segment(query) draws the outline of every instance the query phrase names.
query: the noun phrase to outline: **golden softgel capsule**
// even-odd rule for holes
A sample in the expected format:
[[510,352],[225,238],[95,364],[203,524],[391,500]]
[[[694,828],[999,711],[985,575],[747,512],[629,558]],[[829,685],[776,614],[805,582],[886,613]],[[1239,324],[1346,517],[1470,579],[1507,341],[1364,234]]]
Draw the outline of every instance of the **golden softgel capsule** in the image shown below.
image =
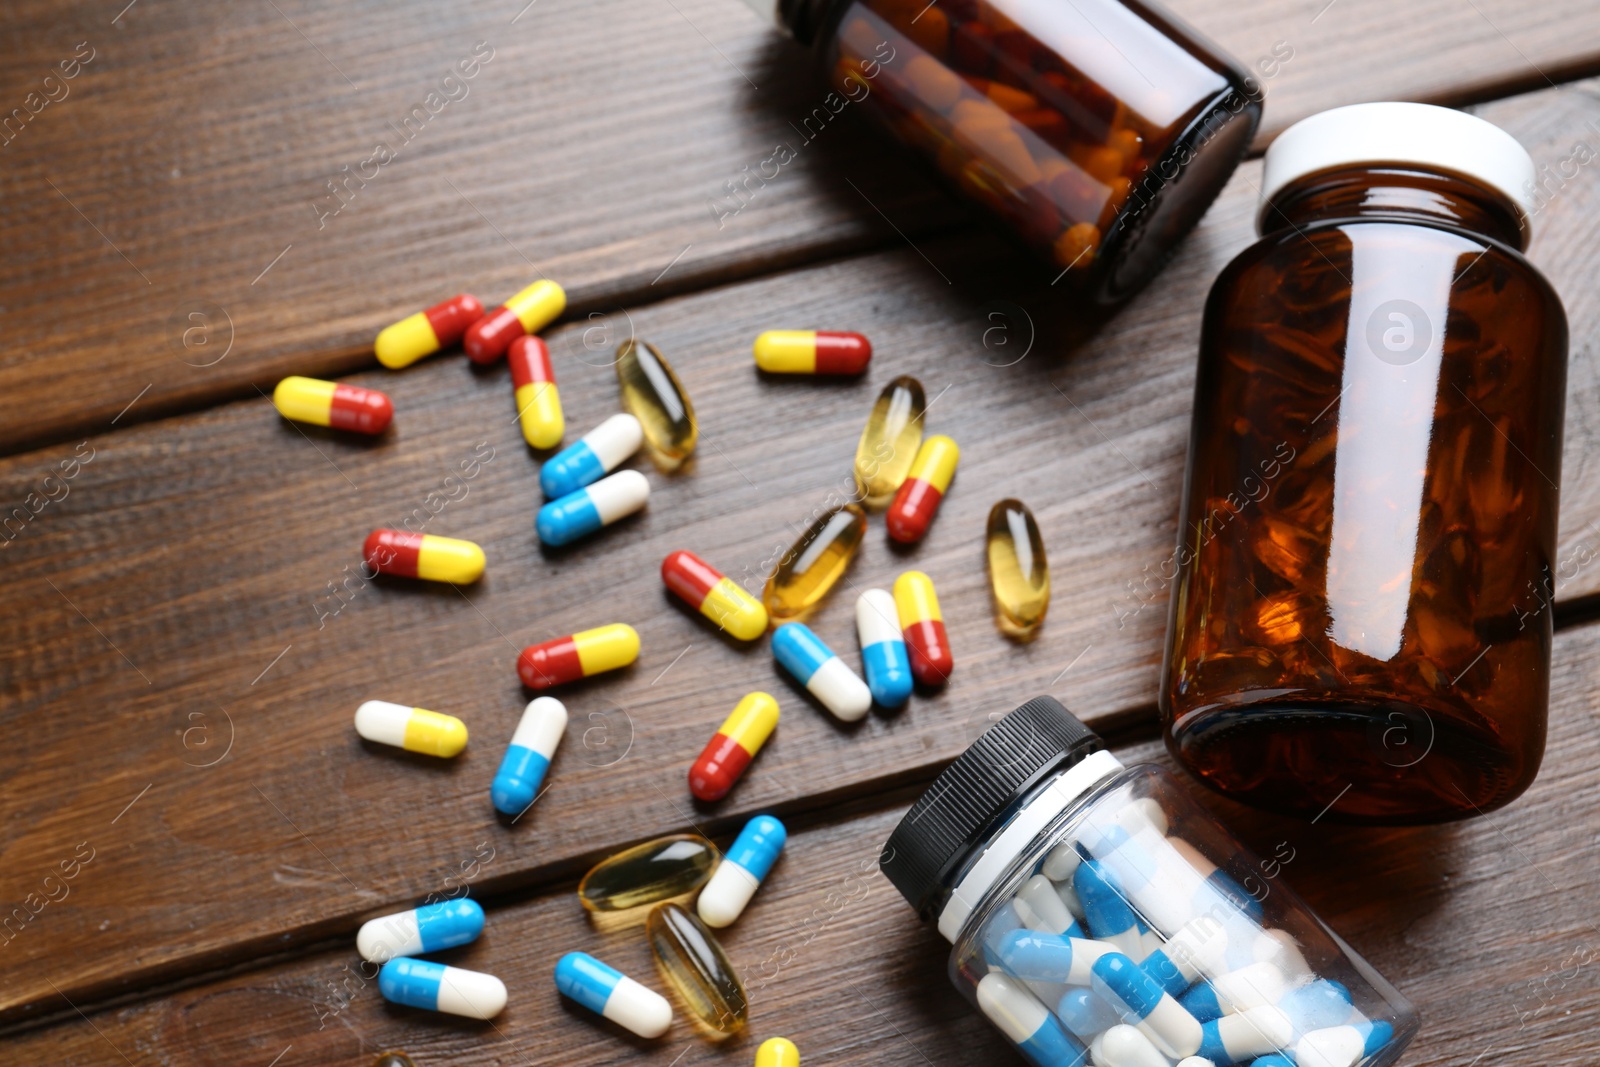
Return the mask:
[[1001,632],[1020,639],[1032,639],[1044,621],[1050,597],[1049,573],[1042,536],[1033,515],[1025,505],[1014,499],[1004,499],[993,505],[987,522],[986,550],[996,623]]
[[922,384],[909,375],[892,379],[877,398],[859,441],[855,459],[854,473],[857,490],[865,504],[871,507],[880,507],[888,503],[907,476],[921,444],[926,399]]
[[616,912],[668,900],[691,893],[707,882],[720,857],[718,849],[706,839],[693,835],[674,835],[653,840],[608,857],[590,870],[580,882],[578,893],[585,908],[592,912]]
[[654,908],[647,919],[646,932],[658,969],[703,1033],[714,1040],[726,1038],[744,1029],[748,1021],[748,1005],[744,987],[726,954],[709,928],[695,916],[675,903],[664,903]]
[[654,346],[630,338],[619,346],[615,365],[624,407],[639,420],[646,440],[658,465],[669,470],[678,466],[691,454],[697,441],[698,430],[692,403],[670,366]]
[[820,515],[782,557],[763,589],[763,604],[772,622],[779,623],[803,618],[817,605],[844,572],[856,553],[866,530],[866,514],[857,504],[846,504]]

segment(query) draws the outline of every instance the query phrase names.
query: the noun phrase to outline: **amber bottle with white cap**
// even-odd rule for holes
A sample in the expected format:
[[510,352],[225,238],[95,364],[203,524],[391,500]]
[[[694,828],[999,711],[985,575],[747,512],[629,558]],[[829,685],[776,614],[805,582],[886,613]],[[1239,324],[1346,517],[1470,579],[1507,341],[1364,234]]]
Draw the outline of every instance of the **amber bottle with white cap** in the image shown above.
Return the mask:
[[1533,781],[1544,747],[1552,629],[1551,608],[1567,354],[1567,325],[1558,294],[1522,254],[1532,233],[1534,166],[1527,152],[1506,132],[1466,113],[1418,104],[1374,103],[1323,112],[1291,127],[1267,151],[1258,226],[1261,238],[1221,272],[1206,306],[1160,701],[1169,747],[1204,783],[1239,800],[1311,818],[1376,823],[1416,823],[1467,817],[1504,805]]

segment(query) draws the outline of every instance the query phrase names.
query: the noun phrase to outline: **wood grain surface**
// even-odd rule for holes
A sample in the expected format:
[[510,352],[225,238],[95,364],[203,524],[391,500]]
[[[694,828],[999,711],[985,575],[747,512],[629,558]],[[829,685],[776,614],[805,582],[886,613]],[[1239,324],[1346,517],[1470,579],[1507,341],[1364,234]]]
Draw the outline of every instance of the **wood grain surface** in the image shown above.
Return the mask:
[[[971,221],[877,135],[842,121],[796,151],[799,158],[732,216],[714,206],[818,103],[807,57],[734,0],[476,0],[472,3],[195,5],[33,2],[9,8],[0,114],[23,113],[0,145],[7,242],[0,254],[0,316],[10,341],[0,357],[0,450],[14,451],[244,396],[292,371],[333,375],[372,365],[370,342],[380,326],[464,288],[493,303],[542,274],[568,286],[574,318],[871,247]],[[1254,4],[1182,0],[1173,6],[1252,69],[1269,96],[1263,139],[1315,109],[1387,96],[1457,103],[1557,82],[1597,68],[1600,13],[1589,0],[1505,1],[1270,0]],[[400,128],[433,91],[437,110],[408,132]],[[392,162],[362,168],[380,141],[396,151]],[[443,83],[465,61],[474,76]]]
[[[806,817],[748,911],[723,940],[748,989],[752,1017],[748,1034],[715,1047],[696,1037],[681,1011],[666,1037],[644,1042],[562,1000],[550,980],[555,959],[568,950],[590,951],[655,989],[664,989],[639,927],[599,930],[587,921],[569,882],[534,897],[493,893],[504,835],[458,826],[451,843],[462,856],[489,856],[471,885],[488,896],[489,926],[480,941],[442,956],[449,963],[497,974],[510,988],[510,1007],[490,1024],[387,1006],[359,970],[350,922],[329,942],[286,960],[261,960],[250,970],[81,1017],[57,1001],[56,1023],[11,1037],[3,1054],[10,1063],[180,1063],[216,1067],[276,1062],[289,1067],[364,1065],[381,1049],[403,1048],[422,1066],[517,1063],[624,1064],[748,1064],[759,1040],[787,1035],[811,1065],[975,1065],[1020,1061],[947,981],[946,947],[876,871],[877,852],[911,800],[904,790],[878,796],[878,809]],[[1600,1021],[1593,901],[1600,878],[1591,832],[1600,811],[1600,748],[1591,657],[1600,656],[1600,627],[1586,627],[1557,636],[1549,758],[1533,788],[1506,810],[1468,823],[1433,828],[1377,830],[1288,822],[1188,789],[1259,854],[1292,855],[1279,876],[1419,1008],[1423,1028],[1404,1061],[1417,1067],[1482,1063],[1519,1067],[1592,1062]],[[1153,760],[1178,773],[1157,743],[1143,742],[1117,751],[1126,763]],[[97,854],[78,877],[83,888],[110,876]],[[74,890],[61,909],[95,909]]]
[[[984,234],[952,237],[670,300],[551,333],[572,438],[617,408],[611,350],[630,331],[662,346],[695,398],[704,438],[690,467],[654,482],[649,511],[565,552],[540,549],[532,533],[537,467],[518,437],[504,367],[478,372],[457,356],[353,380],[388,390],[401,413],[387,438],[360,441],[279,421],[263,397],[10,458],[0,464],[0,500],[59,495],[4,543],[4,721],[13,727],[0,900],[20,900],[78,841],[111,839],[79,908],[48,914],[0,955],[0,1007],[8,1018],[32,1014],[60,991],[85,1002],[323,937],[374,911],[420,894],[455,857],[463,827],[494,827],[486,786],[525,699],[511,666],[521,646],[608,621],[633,622],[645,645],[636,667],[565,692],[575,719],[550,795],[506,839],[493,878],[507,889],[567,876],[618,841],[619,810],[632,840],[701,819],[716,833],[757,808],[807,812],[926,777],[968,743],[993,714],[1038,691],[1054,692],[1091,721],[1117,729],[1148,718],[1166,606],[1160,566],[1172,543],[1200,305],[1214,272],[1246,242],[1259,164],[1249,164],[1155,287],[1107,322],[1052,309],[1050,287]],[[849,494],[849,457],[872,396],[891,375],[916,373],[933,399],[927,425],[965,444],[963,467],[930,537],[911,553],[892,552],[875,521],[860,559],[813,624],[836,648],[851,654],[853,594],[914,564],[938,582],[959,666],[949,690],[850,729],[837,726],[775,668],[764,646],[735,648],[665,596],[656,569],[669,550],[688,546],[752,588],[812,514]],[[1596,178],[1584,170],[1552,199],[1533,256],[1566,295],[1574,329],[1563,533],[1564,597],[1592,597],[1599,498],[1584,465],[1595,433],[1597,311],[1592,287]],[[1044,529],[1055,577],[1055,604],[1042,636],[1026,647],[1003,640],[990,623],[980,538],[989,505],[1010,494],[1031,502]],[[726,802],[702,813],[689,808],[684,770],[728,709],[754,687],[778,693],[787,717],[754,771]],[[492,561],[485,581],[464,590],[358,577],[358,545],[370,528],[411,523],[483,543]],[[761,328],[802,323],[865,329],[881,352],[866,380],[839,384],[761,378],[749,365],[748,342]],[[467,755],[445,766],[365,747],[349,727],[355,705],[375,697],[461,714],[475,734]],[[1484,107],[1546,159],[1559,159],[1597,110],[1590,82]]]

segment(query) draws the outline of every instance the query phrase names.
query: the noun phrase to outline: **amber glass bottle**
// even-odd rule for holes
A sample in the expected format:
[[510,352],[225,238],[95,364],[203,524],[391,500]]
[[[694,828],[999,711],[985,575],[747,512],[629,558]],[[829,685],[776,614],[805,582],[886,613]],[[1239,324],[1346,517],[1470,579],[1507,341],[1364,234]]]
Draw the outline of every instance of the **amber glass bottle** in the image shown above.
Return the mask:
[[1210,787],[1269,809],[1354,822],[1413,823],[1468,817],[1506,803],[1532,782],[1544,747],[1552,626],[1550,603],[1565,390],[1567,327],[1560,298],[1521,253],[1529,236],[1533,163],[1509,134],[1464,113],[1413,104],[1367,104],[1315,115],[1285,132],[1267,153],[1258,241],[1221,272],[1206,307],[1160,702],[1170,749]]
[[1162,266],[1172,246],[1196,223],[1239,163],[1261,115],[1259,89],[1234,62],[1155,3],[1128,0],[747,0],[820,55],[832,88],[794,127],[807,144],[848,107],[867,113],[933,164],[952,187],[993,214],[1052,264],[1059,278],[1106,304],[1126,298]]

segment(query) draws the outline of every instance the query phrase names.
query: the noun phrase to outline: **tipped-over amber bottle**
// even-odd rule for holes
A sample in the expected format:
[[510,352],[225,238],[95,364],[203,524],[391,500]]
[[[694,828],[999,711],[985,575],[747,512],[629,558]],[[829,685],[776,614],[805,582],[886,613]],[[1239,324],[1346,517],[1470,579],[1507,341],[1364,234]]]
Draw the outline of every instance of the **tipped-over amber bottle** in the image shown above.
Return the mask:
[[1160,269],[1173,245],[1195,224],[1232,174],[1253,136],[1261,111],[1260,90],[1231,59],[1156,3],[1143,0],[752,0],[748,4],[816,51],[830,87],[761,168],[766,181],[848,109],[867,114],[938,169],[948,185],[995,216],[1053,265],[1052,274],[1106,304],[1123,300]]
[[1544,748],[1552,628],[1550,591],[1556,535],[1567,351],[1566,315],[1549,282],[1521,255],[1531,232],[1533,161],[1509,134],[1464,113],[1422,105],[1385,103],[1341,108],[1306,119],[1283,134],[1267,153],[1257,241],[1221,272],[1206,307],[1160,702],[1170,748],[1205,784],[1261,808],[1352,822],[1417,823],[1469,817],[1506,804],[1534,779]]

